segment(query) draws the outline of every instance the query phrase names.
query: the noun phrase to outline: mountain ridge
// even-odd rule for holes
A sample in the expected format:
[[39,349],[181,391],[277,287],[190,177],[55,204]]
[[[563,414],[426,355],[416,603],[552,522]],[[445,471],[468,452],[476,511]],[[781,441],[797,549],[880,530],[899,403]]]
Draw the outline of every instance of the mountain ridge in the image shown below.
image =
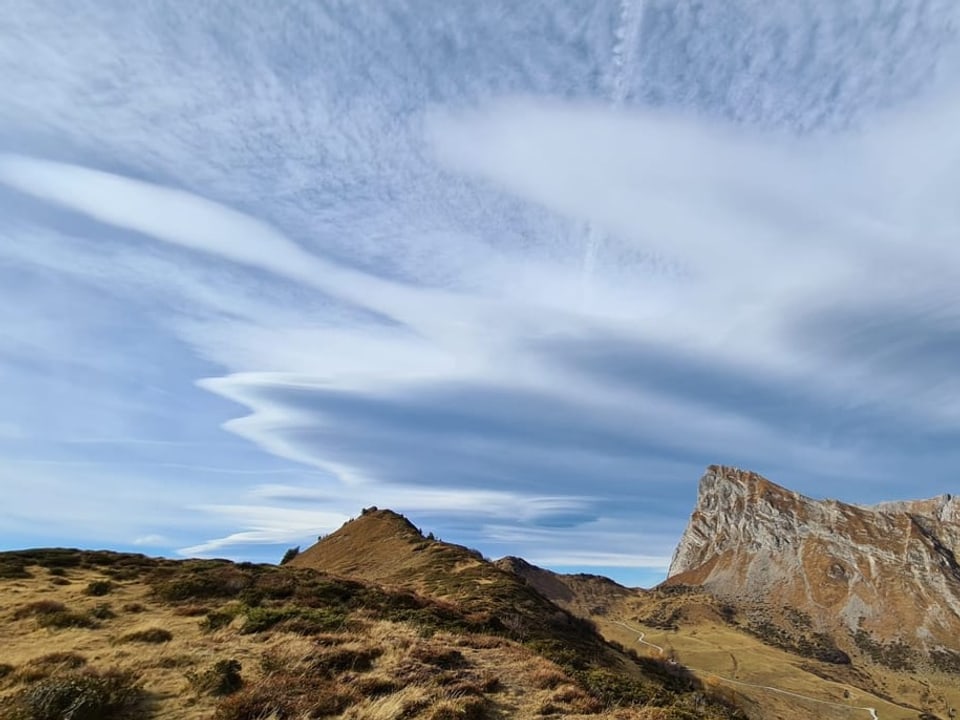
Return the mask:
[[665,586],[688,585],[701,586],[722,600],[740,604],[767,604],[798,608],[810,614],[817,631],[831,632],[845,649],[856,651],[877,643],[903,643],[927,656],[951,651],[960,633],[960,569],[954,553],[960,549],[960,499],[950,494],[917,501],[895,501],[869,506],[852,505],[835,500],[816,500],[782,487],[757,474],[726,466],[710,466],[700,481],[696,505],[673,557]]

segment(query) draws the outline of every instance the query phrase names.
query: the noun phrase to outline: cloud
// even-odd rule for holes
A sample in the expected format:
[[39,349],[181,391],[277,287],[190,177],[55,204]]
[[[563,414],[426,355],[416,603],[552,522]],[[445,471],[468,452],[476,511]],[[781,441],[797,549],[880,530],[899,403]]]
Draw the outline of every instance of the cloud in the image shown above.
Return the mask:
[[[94,2],[75,4],[65,39],[43,1],[10,16],[0,54],[6,97],[0,113],[0,385],[5,423],[25,435],[5,439],[4,463],[20,474],[2,520],[22,535],[48,515],[27,485],[33,476],[62,504],[50,515],[84,538],[100,538],[97,522],[121,507],[117,538],[168,537],[167,549],[246,556],[275,544],[305,542],[369,504],[393,507],[447,538],[553,565],[662,568],[692,504],[697,474],[710,461],[747,465],[808,493],[868,502],[890,494],[942,492],[953,478],[959,393],[949,365],[957,338],[958,124],[956,5],[946,0],[922,4],[730,2],[711,6],[653,0],[624,15],[620,3],[430,8],[431,20],[374,6],[300,7],[291,15],[251,7],[187,11],[170,2],[135,12]],[[88,491],[100,472],[111,478],[107,493]],[[904,473],[923,481],[903,489]]]

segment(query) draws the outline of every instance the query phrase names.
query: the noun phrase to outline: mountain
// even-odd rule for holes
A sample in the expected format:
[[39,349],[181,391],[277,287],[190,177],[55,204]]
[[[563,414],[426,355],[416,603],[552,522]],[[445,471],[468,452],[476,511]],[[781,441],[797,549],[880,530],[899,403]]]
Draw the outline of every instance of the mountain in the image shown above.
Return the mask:
[[549,600],[576,615],[583,617],[607,616],[617,612],[625,600],[642,591],[627,588],[606,577],[590,574],[561,574],[534,565],[519,557],[508,556],[493,563],[499,568],[518,576]]
[[558,576],[516,559],[492,564],[478,551],[425,536],[404,515],[371,507],[288,562],[294,569],[311,569],[337,577],[375,584],[393,592],[409,590],[433,601],[443,603],[473,623],[472,629],[510,638],[535,651],[581,683],[587,693],[613,705],[655,704],[663,710],[648,717],[683,718],[696,711],[696,717],[711,718],[746,717],[735,708],[737,693],[727,693],[721,701],[703,692],[703,685],[681,666],[659,658],[642,657],[604,639],[590,620],[552,601],[543,583],[528,582],[528,576],[565,578],[568,587],[583,591],[582,601],[603,599],[605,603],[618,594],[632,592],[607,579],[594,576]]
[[960,499],[949,495],[926,500],[885,503],[867,508],[831,500],[816,500],[781,487],[756,474],[729,467],[711,466],[700,481],[695,509],[673,557],[665,587],[699,586],[748,617],[754,629],[785,646],[817,642],[828,656],[836,648],[835,660],[842,662],[845,654],[859,656],[895,669],[910,669],[915,666],[960,671],[960,570],[955,553],[960,552]]

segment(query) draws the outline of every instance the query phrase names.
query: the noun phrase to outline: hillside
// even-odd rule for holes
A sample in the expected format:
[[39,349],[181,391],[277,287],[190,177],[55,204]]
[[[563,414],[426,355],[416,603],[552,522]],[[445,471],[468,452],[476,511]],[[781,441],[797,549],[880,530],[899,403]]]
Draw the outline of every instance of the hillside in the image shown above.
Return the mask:
[[[734,718],[739,714],[709,699],[690,675],[661,661],[635,660],[602,642],[587,622],[577,621],[491,565],[448,575],[438,568],[417,582],[444,589],[445,601],[403,587],[340,577],[310,568],[199,560],[178,561],[107,552],[54,549],[0,553],[0,720],[108,720],[115,718],[250,720],[334,717],[359,720],[529,718],[549,716],[634,719],[707,717]],[[511,598],[517,601],[525,626],[504,627],[497,614]],[[466,550],[447,545],[432,552],[451,561]],[[498,587],[487,601],[482,596],[487,587]],[[393,528],[396,516],[381,516]]]
[[644,591],[627,588],[603,576],[588,574],[566,574],[556,573],[534,565],[518,557],[505,557],[493,563],[498,567],[521,578],[545,597],[561,607],[581,617],[592,617],[616,614],[625,599]]

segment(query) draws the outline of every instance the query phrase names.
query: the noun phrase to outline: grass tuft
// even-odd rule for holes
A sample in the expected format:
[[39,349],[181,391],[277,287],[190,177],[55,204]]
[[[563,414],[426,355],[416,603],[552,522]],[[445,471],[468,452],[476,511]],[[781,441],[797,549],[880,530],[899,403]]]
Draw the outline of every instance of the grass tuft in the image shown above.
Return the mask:
[[114,585],[111,581],[103,579],[91,581],[83,591],[85,595],[98,597],[106,595],[113,591]]
[[142,697],[142,689],[135,674],[123,671],[110,671],[104,672],[86,671],[48,677],[27,688],[11,699],[9,718],[13,720],[116,720],[130,716]]
[[168,642],[173,639],[173,635],[169,630],[155,627],[133,632],[120,637],[120,642],[132,642],[156,644],[160,644]]
[[227,696],[240,690],[244,683],[240,673],[242,667],[240,662],[234,659],[217,661],[211,668],[201,672],[188,672],[187,677],[191,684],[198,693],[216,696]]

